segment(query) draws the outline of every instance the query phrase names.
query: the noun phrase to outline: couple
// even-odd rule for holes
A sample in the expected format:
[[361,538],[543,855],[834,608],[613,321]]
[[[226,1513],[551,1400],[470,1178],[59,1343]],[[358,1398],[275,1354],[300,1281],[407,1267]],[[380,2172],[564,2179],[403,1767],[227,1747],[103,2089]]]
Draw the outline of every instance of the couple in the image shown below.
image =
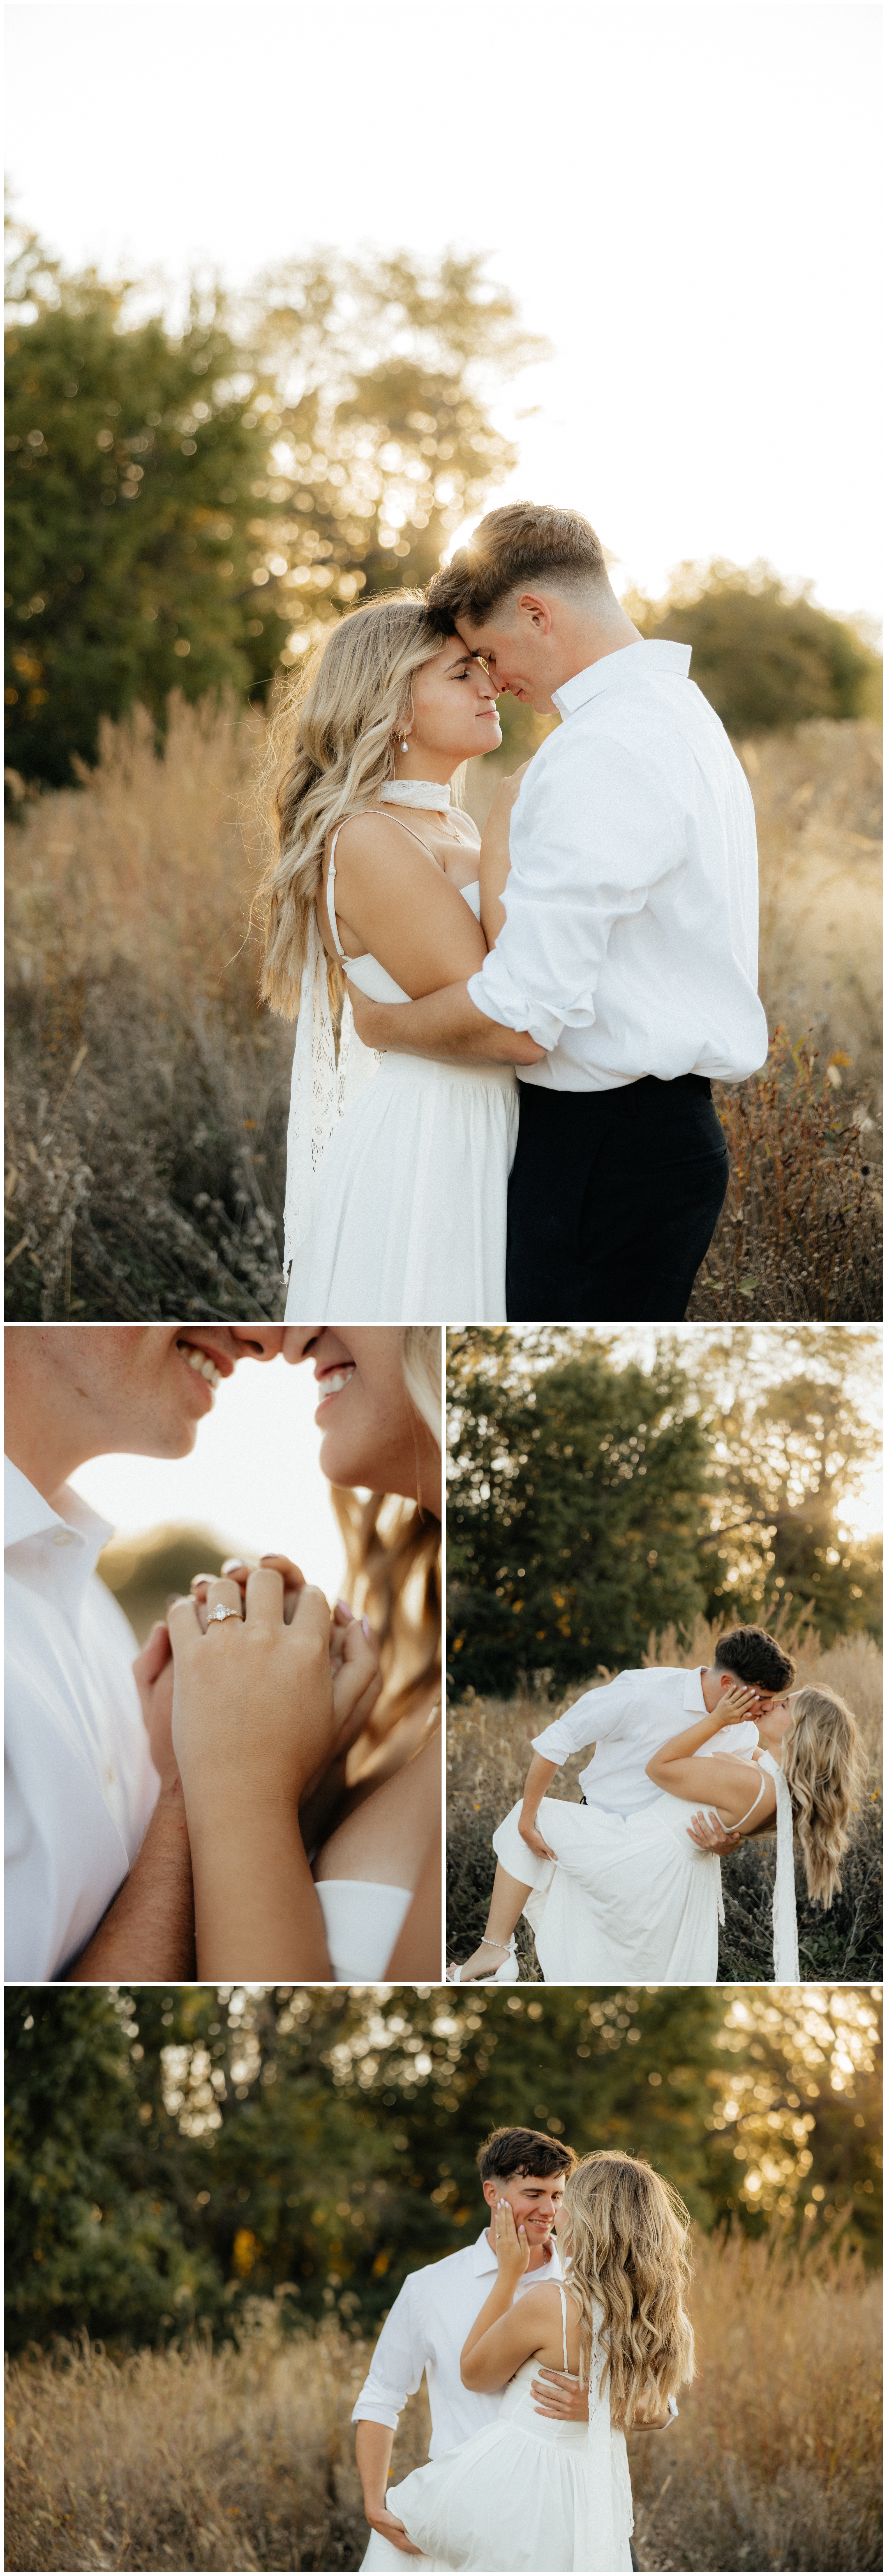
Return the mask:
[[[791,1690],[795,1666],[766,1631],[747,1626],[720,1638],[712,1668],[631,1670],[584,1696],[536,1738],[523,1796],[492,1837],[497,1865],[486,1935],[468,1961],[448,1971],[450,1982],[518,1977],[514,1928],[524,1912],[533,1931],[545,1981],[716,1982],[718,1971],[718,1921],[723,1922],[719,1856],[750,1836],[776,1830],[777,1856],[773,1903],[774,1977],[779,1984],[799,1982],[793,1836],[797,1829],[809,1896],[828,1909],[841,1883],[839,1871],[866,1765],[858,1723],[844,1701],[822,1689]],[[558,1765],[591,1742],[595,1754],[580,1780],[581,1806],[546,1795]]]
[[[6,1975],[17,1980],[354,1979],[440,1976],[440,1332],[359,1326],[346,1338],[325,1328],[8,1327],[6,1333]],[[89,1458],[115,1451],[172,1459],[189,1453],[218,1386],[249,1358],[267,1362],[281,1355],[294,1364],[311,1357],[318,1383],[322,1470],[334,1485],[353,1585],[378,1613],[379,1639],[344,1600],[334,1609],[285,1557],[267,1555],[253,1572],[232,1561],[221,1578],[199,1577],[140,1651],[122,1611],[94,1570],[111,1532],[66,1481]]]
[[[645,2163],[615,2150],[592,2153],[580,2160],[551,2136],[520,2128],[501,2128],[484,2141],[477,2158],[489,2221],[475,2244],[408,2277],[389,2313],[356,2406],[357,2459],[371,2535],[363,2567],[512,2570],[622,2570],[635,2565],[626,2433],[665,2430],[677,2414],[676,2393],[693,2373],[693,2335],[684,2307],[689,2273],[686,2212],[669,2186]],[[393,2436],[405,2400],[426,2371],[432,2426],[429,2462],[386,2491]]]
[[[285,1243],[289,1319],[610,1320],[682,1318],[725,1197],[728,1164],[711,1081],[742,1081],[766,1060],[767,1029],[757,990],[757,851],[751,791],[718,717],[689,679],[689,648],[643,640],[613,595],[598,537],[579,513],[520,504],[493,512],[425,593],[385,596],[343,617],[283,700],[269,737],[278,846],[266,872],[263,996],[297,1023],[289,1133]],[[464,763],[499,746],[498,692],[563,720],[528,764],[498,787],[482,841],[458,801]]]

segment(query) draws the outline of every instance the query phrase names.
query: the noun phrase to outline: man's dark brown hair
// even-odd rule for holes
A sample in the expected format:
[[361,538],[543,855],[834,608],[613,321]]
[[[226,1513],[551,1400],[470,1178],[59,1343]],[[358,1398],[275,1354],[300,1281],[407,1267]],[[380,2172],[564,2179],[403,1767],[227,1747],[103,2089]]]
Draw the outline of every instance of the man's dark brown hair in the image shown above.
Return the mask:
[[769,1694],[781,1695],[792,1686],[795,1675],[795,1665],[769,1634],[758,1626],[745,1626],[726,1633],[718,1642],[715,1653],[715,1670],[728,1672],[746,1686],[756,1686]]
[[493,2179],[504,2181],[515,2176],[544,2179],[571,2172],[577,2160],[573,2150],[551,2136],[520,2127],[502,2127],[493,2131],[478,2149],[477,2161],[482,2181]]
[[603,546],[588,522],[578,512],[519,502],[493,511],[482,520],[469,541],[429,582],[425,595],[427,609],[444,634],[454,633],[462,615],[478,625],[518,584],[544,582],[555,574],[608,584]]

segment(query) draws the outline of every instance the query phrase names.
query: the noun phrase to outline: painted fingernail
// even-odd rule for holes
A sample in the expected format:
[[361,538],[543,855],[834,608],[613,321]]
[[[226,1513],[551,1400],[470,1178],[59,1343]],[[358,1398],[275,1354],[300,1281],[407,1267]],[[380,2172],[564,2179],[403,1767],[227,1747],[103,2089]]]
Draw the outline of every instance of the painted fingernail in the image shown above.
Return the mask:
[[350,1604],[340,1598],[336,1605],[337,1610],[346,1619],[350,1621],[353,1620],[354,1614]]
[[366,1640],[370,1643],[371,1635],[371,1631],[368,1617],[364,1614],[361,1620],[362,1629]]
[[221,1574],[227,1576],[242,1568],[243,1561],[233,1557],[224,1561],[221,1570]]

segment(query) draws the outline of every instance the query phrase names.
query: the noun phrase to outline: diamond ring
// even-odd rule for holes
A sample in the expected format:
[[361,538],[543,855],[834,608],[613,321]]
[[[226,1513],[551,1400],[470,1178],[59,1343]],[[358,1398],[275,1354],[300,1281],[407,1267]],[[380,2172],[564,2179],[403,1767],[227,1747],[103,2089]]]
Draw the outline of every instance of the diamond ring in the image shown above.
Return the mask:
[[218,1605],[208,1615],[209,1621],[221,1621],[232,1618],[241,1619],[240,1608]]

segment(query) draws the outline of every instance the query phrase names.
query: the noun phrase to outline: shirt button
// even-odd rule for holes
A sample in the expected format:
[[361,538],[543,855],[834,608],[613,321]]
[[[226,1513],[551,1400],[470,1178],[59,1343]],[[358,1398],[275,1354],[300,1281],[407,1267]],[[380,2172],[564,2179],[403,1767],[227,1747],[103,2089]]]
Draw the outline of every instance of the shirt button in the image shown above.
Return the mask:
[[62,1527],[54,1530],[52,1534],[54,1545],[58,1547],[66,1547],[76,1542],[74,1534],[66,1528]]

